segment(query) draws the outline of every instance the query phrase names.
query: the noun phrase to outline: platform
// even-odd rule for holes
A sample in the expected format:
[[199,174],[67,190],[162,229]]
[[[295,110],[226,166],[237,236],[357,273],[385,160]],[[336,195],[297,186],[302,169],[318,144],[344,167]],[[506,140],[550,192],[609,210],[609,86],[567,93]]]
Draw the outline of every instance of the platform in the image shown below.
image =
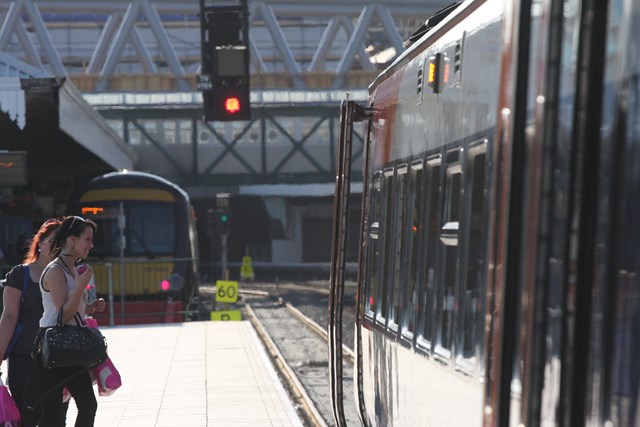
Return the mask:
[[[98,398],[98,409],[95,427],[189,427],[212,426],[256,427],[269,426],[303,426],[259,339],[248,321],[232,322],[216,322],[205,321],[174,324],[100,327],[108,341],[109,354],[122,375],[123,386],[112,395]],[[72,401],[67,418],[67,425],[75,425],[76,409]]]

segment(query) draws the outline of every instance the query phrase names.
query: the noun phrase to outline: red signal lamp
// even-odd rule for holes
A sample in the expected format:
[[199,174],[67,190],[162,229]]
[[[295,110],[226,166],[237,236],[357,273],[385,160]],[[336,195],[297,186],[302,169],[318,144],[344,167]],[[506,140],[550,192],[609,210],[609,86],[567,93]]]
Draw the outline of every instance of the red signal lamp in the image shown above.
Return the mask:
[[240,101],[238,97],[229,97],[225,99],[224,104],[224,108],[226,112],[230,114],[234,114],[240,111],[241,106]]

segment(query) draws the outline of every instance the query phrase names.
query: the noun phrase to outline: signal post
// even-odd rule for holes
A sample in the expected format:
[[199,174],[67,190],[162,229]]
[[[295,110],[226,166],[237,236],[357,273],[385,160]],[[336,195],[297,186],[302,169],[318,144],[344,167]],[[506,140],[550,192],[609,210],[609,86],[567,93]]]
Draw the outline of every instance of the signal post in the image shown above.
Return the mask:
[[[200,0],[200,17],[202,66],[197,81],[197,87],[203,93],[203,121],[245,121],[251,119],[250,99],[249,42],[249,26],[247,0],[241,0],[239,5],[208,5],[206,0]],[[237,303],[238,283],[228,280],[227,257],[227,241],[230,230],[230,194],[219,192],[216,196],[216,209],[208,211],[210,230],[215,220],[216,234],[220,237],[221,249],[222,279],[216,281],[216,303],[223,304],[223,310],[211,311],[211,320],[227,321],[232,320],[241,320],[240,310],[229,310],[227,305]]]
[[[224,321],[237,320],[241,320],[241,314],[240,310],[233,310],[228,306],[233,305],[237,302],[238,294],[238,282],[229,280],[227,265],[227,240],[230,229],[230,197],[229,193],[218,193],[216,196],[215,225],[217,234],[220,236],[221,242],[222,279],[216,281],[215,311],[211,311],[211,320]],[[223,304],[220,310],[219,304]]]
[[202,62],[201,75],[198,76],[197,88],[203,92],[204,121],[230,121],[251,120],[250,102],[249,41],[249,28],[247,0],[241,0],[239,5],[210,6],[206,5],[206,0],[200,0],[201,48]]
[[221,240],[221,254],[222,272],[223,280],[228,280],[227,261],[228,250],[227,243],[227,239],[230,232],[230,193],[216,193],[216,230]]

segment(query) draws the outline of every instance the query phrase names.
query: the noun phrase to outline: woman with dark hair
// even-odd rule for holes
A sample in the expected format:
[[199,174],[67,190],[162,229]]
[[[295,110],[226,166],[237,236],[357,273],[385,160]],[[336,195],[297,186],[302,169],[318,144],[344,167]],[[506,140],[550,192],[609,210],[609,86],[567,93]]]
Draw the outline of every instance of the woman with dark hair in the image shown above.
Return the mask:
[[[54,232],[60,225],[61,221],[57,219],[51,219],[42,224],[31,241],[22,264],[16,266],[8,272],[4,281],[3,300],[3,310],[0,319],[0,354],[8,358],[8,386],[20,412],[23,427],[36,427],[40,411],[27,409],[25,402],[25,392],[27,383],[31,375],[33,342],[38,331],[39,321],[43,313],[42,297],[38,283],[45,266],[52,260],[51,241]],[[20,334],[10,354],[6,353],[18,320],[24,324],[24,328]]]
[[[93,273],[91,267],[87,265],[76,267],[78,261],[87,257],[93,246],[93,236],[97,226],[93,221],[76,216],[66,216],[52,239],[52,255],[54,259],[45,267],[40,282],[44,312],[40,321],[41,330],[56,325],[61,311],[63,323],[73,325],[82,324],[87,308],[91,305],[86,287]],[[75,427],[93,427],[97,404],[89,372],[82,372],[87,368],[80,366],[64,367],[47,369],[43,366],[40,359],[36,357],[35,370],[40,394],[44,399],[41,404],[42,408],[39,423],[39,427],[55,426],[63,410],[63,386],[67,388],[74,399],[78,410]]]

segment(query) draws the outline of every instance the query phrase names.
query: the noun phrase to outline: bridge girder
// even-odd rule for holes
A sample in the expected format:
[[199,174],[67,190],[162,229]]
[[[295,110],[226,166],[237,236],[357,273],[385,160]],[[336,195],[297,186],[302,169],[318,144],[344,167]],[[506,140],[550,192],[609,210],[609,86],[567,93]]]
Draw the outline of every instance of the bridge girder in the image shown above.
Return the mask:
[[[193,1],[135,0],[88,1],[72,0],[16,0],[0,6],[0,52],[7,53],[56,77],[69,77],[83,92],[124,91],[188,90],[195,88],[195,75],[199,72],[200,54],[198,3]],[[448,4],[450,0],[353,0],[348,3],[332,0],[320,2],[305,0],[250,0],[252,86],[260,88],[291,88],[302,89],[364,87],[373,75],[403,51],[402,42],[431,14]]]
[[[232,191],[243,185],[333,182],[335,175],[335,154],[338,134],[340,90],[316,93],[280,91],[252,93],[252,117],[251,121],[205,123],[201,121],[201,98],[198,94],[186,93],[159,94],[151,96],[143,94],[91,95],[84,96],[138,154],[137,169],[151,171],[187,188],[217,187]],[[358,128],[355,135],[354,170],[359,172],[363,147],[363,129]],[[366,91],[359,91],[350,97],[363,101],[366,97]]]

